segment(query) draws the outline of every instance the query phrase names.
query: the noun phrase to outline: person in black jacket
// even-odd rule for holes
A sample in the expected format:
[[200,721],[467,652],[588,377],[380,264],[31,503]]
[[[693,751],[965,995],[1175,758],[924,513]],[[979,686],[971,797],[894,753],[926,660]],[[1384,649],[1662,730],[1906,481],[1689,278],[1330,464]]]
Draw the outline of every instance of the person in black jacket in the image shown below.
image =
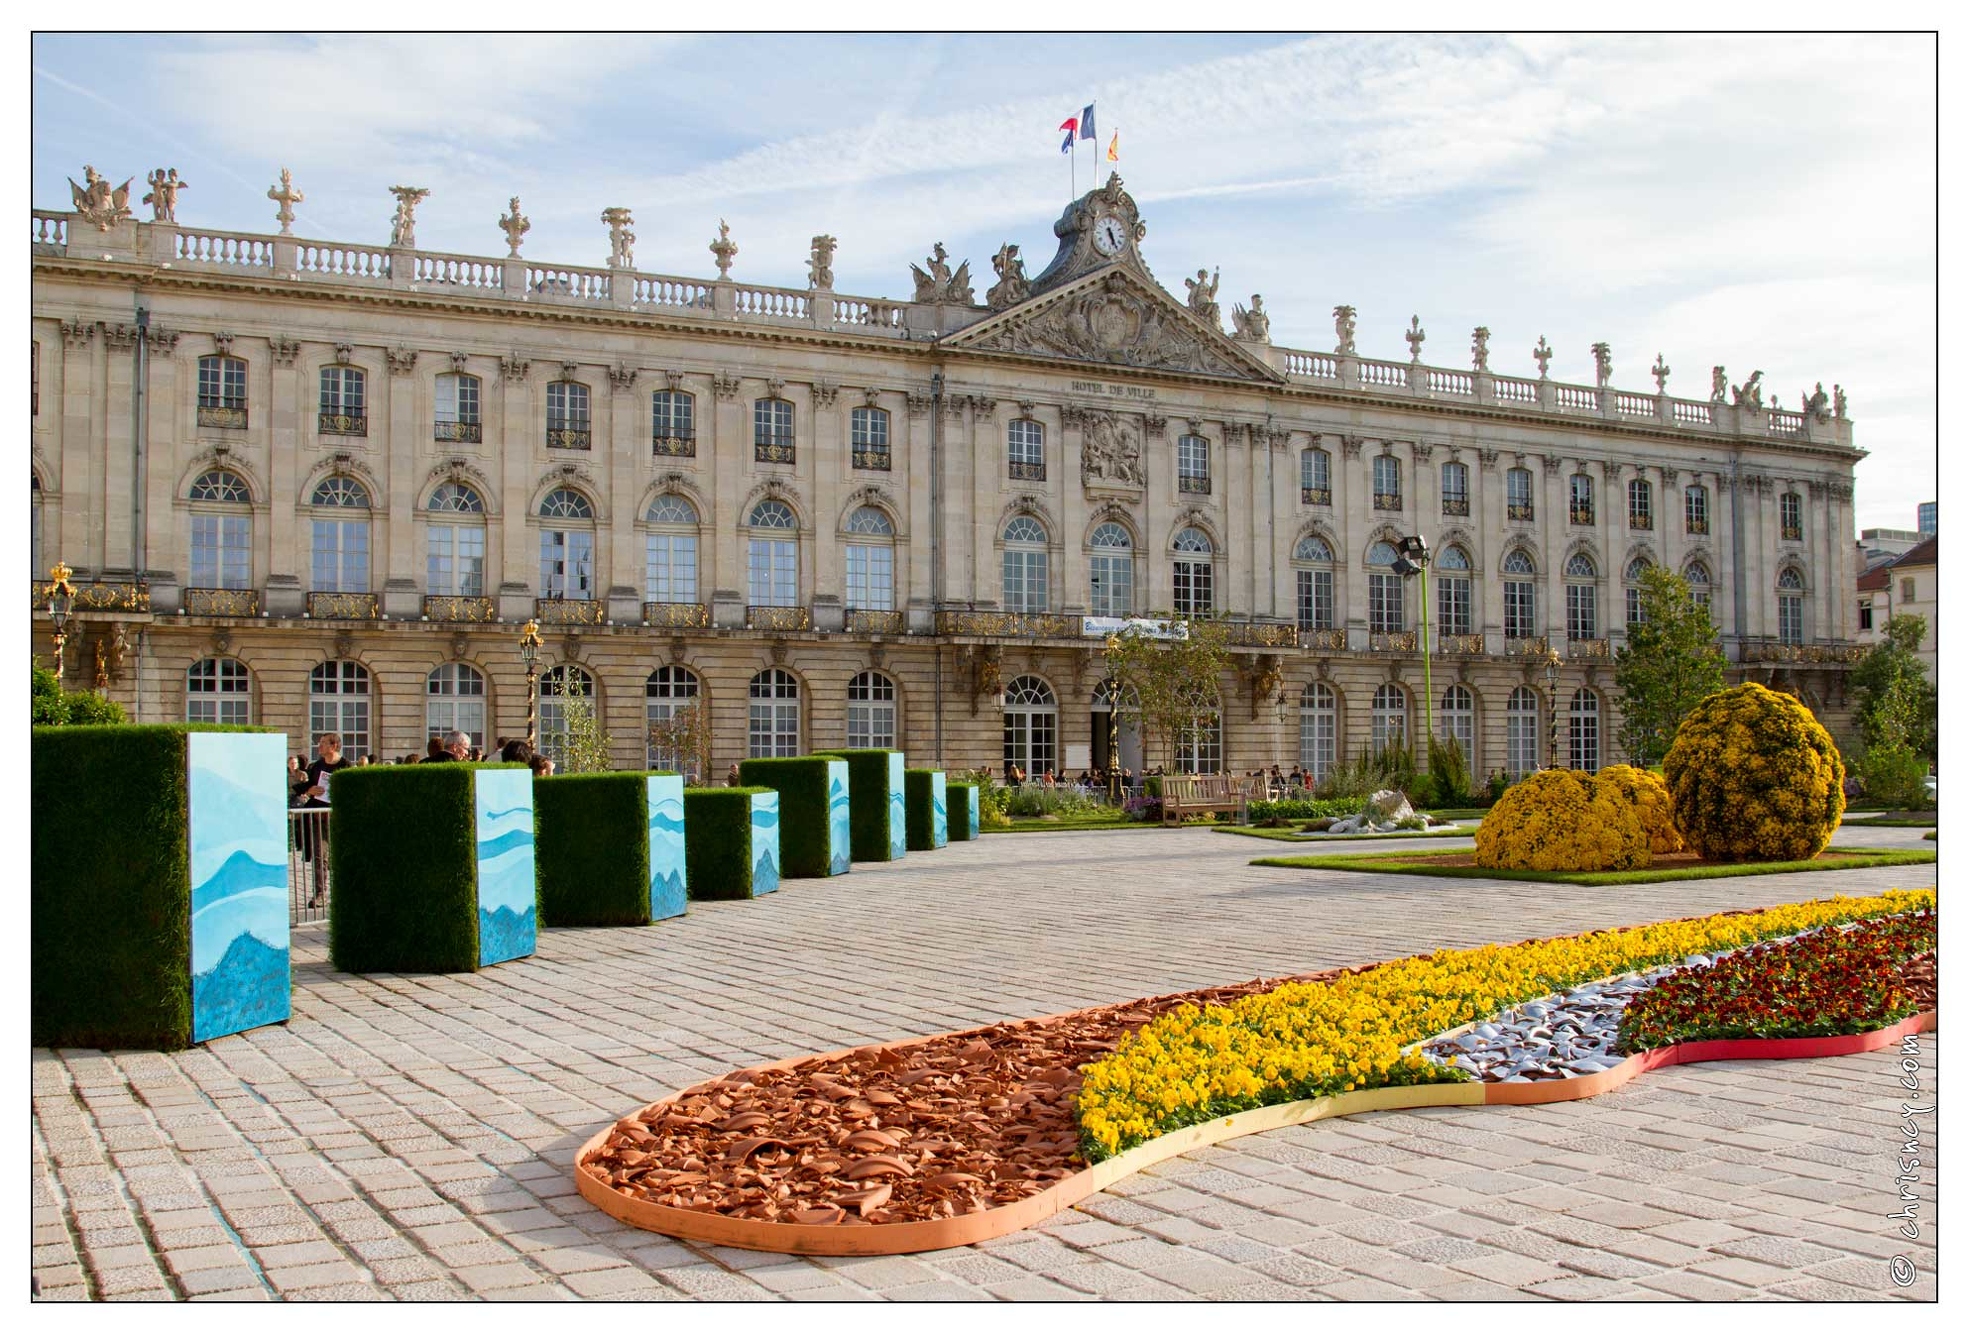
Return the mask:
[[[307,766],[299,804],[304,809],[327,809],[331,805],[328,798],[330,779],[334,773],[351,767],[351,762],[342,755],[341,737],[336,732],[322,734],[317,743],[318,757]],[[326,817],[303,817],[299,822],[299,846],[304,859],[315,867],[313,886],[308,902],[309,907],[318,907],[327,872],[327,841],[325,836],[317,837],[317,827],[325,829]]]

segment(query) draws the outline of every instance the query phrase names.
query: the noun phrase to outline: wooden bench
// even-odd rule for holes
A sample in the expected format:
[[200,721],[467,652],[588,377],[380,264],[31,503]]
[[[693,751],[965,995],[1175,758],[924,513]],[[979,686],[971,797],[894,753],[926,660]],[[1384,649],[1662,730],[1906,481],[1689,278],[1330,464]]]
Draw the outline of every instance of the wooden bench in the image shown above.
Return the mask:
[[1204,813],[1221,813],[1235,815],[1238,823],[1244,823],[1247,797],[1242,780],[1227,775],[1170,775],[1162,778],[1161,808],[1163,824],[1171,826],[1180,824],[1183,816]]

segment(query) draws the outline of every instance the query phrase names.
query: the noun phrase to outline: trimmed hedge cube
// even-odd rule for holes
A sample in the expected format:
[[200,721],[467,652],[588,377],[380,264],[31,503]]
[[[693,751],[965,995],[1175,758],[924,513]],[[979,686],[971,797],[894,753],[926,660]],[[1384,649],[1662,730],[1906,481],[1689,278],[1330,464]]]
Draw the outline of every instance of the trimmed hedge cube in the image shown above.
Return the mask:
[[904,785],[905,757],[902,751],[888,749],[845,749],[813,752],[817,755],[842,758],[848,762],[853,860],[879,862],[902,859],[908,849]]
[[684,914],[686,899],[682,778],[668,773],[610,772],[561,776],[534,782],[540,922],[549,927],[648,925],[651,921]]
[[970,841],[979,838],[981,833],[981,784],[975,781],[947,783],[947,794],[950,812],[949,833],[950,841]]
[[913,851],[932,850],[946,846],[949,840],[947,801],[947,776],[942,770],[908,769],[905,776],[907,803],[909,848]]
[[[31,1040],[35,1045],[170,1050],[289,1018],[291,1002],[287,887],[286,736],[261,729],[191,725],[35,727],[32,734],[31,828],[35,849],[30,871]],[[78,827],[77,802],[103,817]]]
[[330,899],[329,948],[332,965],[347,972],[466,972],[533,953],[537,923],[532,773],[524,765],[447,763],[410,766],[373,766],[343,770],[331,779],[330,855],[334,889]]
[[779,888],[779,793],[768,787],[720,788],[685,788],[682,795],[684,837],[691,871],[688,890],[690,898],[702,900],[755,898]]
[[821,878],[851,871],[851,827],[848,764],[838,757],[810,756],[802,757],[748,759],[740,763],[740,780],[743,785],[771,787],[779,794],[780,844],[779,870],[782,878]]

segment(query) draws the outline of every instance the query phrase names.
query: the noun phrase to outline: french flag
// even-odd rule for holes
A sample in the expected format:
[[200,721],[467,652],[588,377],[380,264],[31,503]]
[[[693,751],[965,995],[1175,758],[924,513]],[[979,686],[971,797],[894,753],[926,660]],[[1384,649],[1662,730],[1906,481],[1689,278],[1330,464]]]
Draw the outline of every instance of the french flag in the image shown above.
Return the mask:
[[1094,104],[1088,104],[1079,117],[1069,116],[1058,128],[1066,133],[1060,150],[1064,154],[1071,153],[1075,139],[1096,140]]

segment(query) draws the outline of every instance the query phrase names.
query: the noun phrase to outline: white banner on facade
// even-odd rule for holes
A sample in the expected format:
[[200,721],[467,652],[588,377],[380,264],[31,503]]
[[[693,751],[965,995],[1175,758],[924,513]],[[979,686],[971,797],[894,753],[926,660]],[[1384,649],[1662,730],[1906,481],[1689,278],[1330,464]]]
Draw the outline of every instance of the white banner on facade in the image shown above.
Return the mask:
[[1083,617],[1083,636],[1105,638],[1111,635],[1132,634],[1145,638],[1159,640],[1186,641],[1188,637],[1188,623],[1140,618]]

